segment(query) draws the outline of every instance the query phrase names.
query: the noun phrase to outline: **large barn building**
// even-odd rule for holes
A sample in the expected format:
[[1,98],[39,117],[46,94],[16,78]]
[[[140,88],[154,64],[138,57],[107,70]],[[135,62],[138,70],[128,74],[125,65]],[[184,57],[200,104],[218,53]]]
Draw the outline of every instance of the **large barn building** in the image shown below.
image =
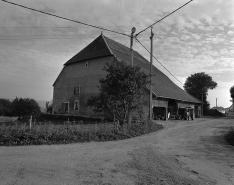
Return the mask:
[[[98,37],[77,54],[65,63],[63,68],[53,85],[54,89],[53,96],[53,112],[60,114],[67,114],[87,116],[95,116],[95,113],[86,107],[86,102],[89,97],[93,95],[97,95],[99,91],[97,87],[99,83],[99,79],[105,77],[106,73],[102,70],[105,64],[114,60],[124,61],[130,64],[131,58],[131,53],[129,48],[101,34],[99,37]],[[175,84],[163,73],[154,66],[153,67],[152,81],[153,85],[152,89],[153,91],[153,103],[152,108],[154,117],[159,119],[166,115],[170,112],[170,117],[174,117],[179,115],[183,116],[186,110],[192,111],[196,118],[201,116],[201,102],[197,99],[190,95]],[[144,57],[137,52],[133,50],[134,64],[140,67],[147,74],[149,74],[150,64]],[[147,97],[144,102],[143,111],[142,109],[143,114],[147,116],[149,111],[149,102]],[[149,92],[147,92],[147,93],[149,97]]]

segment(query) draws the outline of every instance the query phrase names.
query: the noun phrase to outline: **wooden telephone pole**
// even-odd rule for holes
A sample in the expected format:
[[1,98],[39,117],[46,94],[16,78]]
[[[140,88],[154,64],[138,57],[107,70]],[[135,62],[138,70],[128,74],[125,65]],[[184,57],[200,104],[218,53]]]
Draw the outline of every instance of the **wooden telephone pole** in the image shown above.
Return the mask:
[[[136,29],[134,26],[131,30],[132,32],[131,33],[130,40],[130,44],[131,58],[131,65],[133,68],[133,47],[132,49],[133,45],[133,42],[134,34],[136,30]],[[132,110],[130,109],[128,113],[128,124],[131,125],[132,119]]]
[[131,57],[131,66],[133,66],[133,48],[132,48],[133,46],[133,42],[134,34],[136,30],[136,29],[134,26],[131,31],[132,31],[131,34],[130,39],[130,43]]
[[149,120],[152,120],[152,71],[153,55],[153,38],[154,34],[152,30],[153,28],[152,26],[151,28],[151,34],[150,39],[151,43],[150,54],[150,88],[149,103]]

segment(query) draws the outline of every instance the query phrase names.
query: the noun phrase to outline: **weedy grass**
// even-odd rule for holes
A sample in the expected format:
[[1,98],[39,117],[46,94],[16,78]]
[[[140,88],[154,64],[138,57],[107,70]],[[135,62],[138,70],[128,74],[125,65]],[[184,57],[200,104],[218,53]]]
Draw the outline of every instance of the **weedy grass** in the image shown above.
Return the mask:
[[233,146],[234,146],[234,127],[230,127],[230,129],[224,136],[224,137],[229,144]]
[[54,124],[51,122],[45,122],[33,123],[30,129],[29,123],[16,123],[4,123],[0,125],[0,146],[9,146],[32,145],[43,145],[60,144],[77,143],[94,141],[98,142],[111,141],[125,139],[142,135],[157,131],[158,130],[163,128],[162,126],[155,123],[149,122],[141,122],[135,123],[130,126],[119,128],[121,129],[116,129],[116,127],[113,123],[97,124],[86,124],[84,125],[78,123],[74,124],[66,122],[58,124],[58,123]]

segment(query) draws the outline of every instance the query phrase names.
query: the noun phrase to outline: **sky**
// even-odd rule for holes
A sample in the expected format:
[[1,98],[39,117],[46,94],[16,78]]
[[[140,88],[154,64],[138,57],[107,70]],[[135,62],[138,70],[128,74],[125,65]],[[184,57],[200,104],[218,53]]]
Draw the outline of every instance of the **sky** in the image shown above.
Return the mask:
[[[39,13],[9,4],[0,0],[0,98],[11,98],[19,97],[50,101],[53,96],[53,84],[63,67],[63,64],[91,42],[102,33],[108,37],[127,46],[131,45],[129,37],[86,26]],[[178,11],[153,26],[154,37],[153,40],[153,54],[179,81],[172,76],[154,59],[153,64],[163,72],[175,83],[182,88],[186,78],[195,73],[204,72],[212,77],[212,79],[219,85],[214,89],[208,91],[208,100],[210,103],[210,107],[216,106],[216,98],[218,106],[228,107],[231,106],[229,89],[234,85],[234,0],[194,0]],[[136,34],[161,18],[189,1],[187,0],[67,0],[9,0],[9,1],[46,12],[89,24],[105,28],[130,35],[132,27],[136,27]],[[137,36],[138,39],[149,51],[150,47],[150,29],[148,29]],[[138,42],[134,41],[133,48],[149,60],[149,54]]]

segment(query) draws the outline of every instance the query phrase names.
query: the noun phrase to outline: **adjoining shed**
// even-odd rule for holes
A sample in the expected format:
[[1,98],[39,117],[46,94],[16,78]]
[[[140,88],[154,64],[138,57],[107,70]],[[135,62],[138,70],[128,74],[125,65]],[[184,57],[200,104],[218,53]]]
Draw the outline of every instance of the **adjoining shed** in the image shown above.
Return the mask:
[[[59,113],[89,116],[98,116],[94,112],[86,107],[86,102],[89,97],[93,95],[97,95],[99,91],[97,87],[100,78],[104,78],[106,74],[102,69],[106,63],[111,62],[114,60],[123,61],[130,64],[131,58],[131,53],[129,48],[101,34],[99,37],[98,37],[82,50],[65,63],[63,68],[53,85],[54,89],[53,98],[53,113]],[[152,81],[153,83],[152,91],[153,89],[153,115],[155,119],[165,119],[169,117],[172,118],[183,118],[186,112],[189,111],[196,117],[201,117],[201,103],[200,101],[183,90],[170,80],[167,76],[154,66],[153,67]],[[149,74],[150,62],[137,52],[133,50],[134,60],[134,65],[138,66],[147,74]],[[147,88],[146,96],[143,101],[142,115],[148,116],[149,108],[149,93]]]

